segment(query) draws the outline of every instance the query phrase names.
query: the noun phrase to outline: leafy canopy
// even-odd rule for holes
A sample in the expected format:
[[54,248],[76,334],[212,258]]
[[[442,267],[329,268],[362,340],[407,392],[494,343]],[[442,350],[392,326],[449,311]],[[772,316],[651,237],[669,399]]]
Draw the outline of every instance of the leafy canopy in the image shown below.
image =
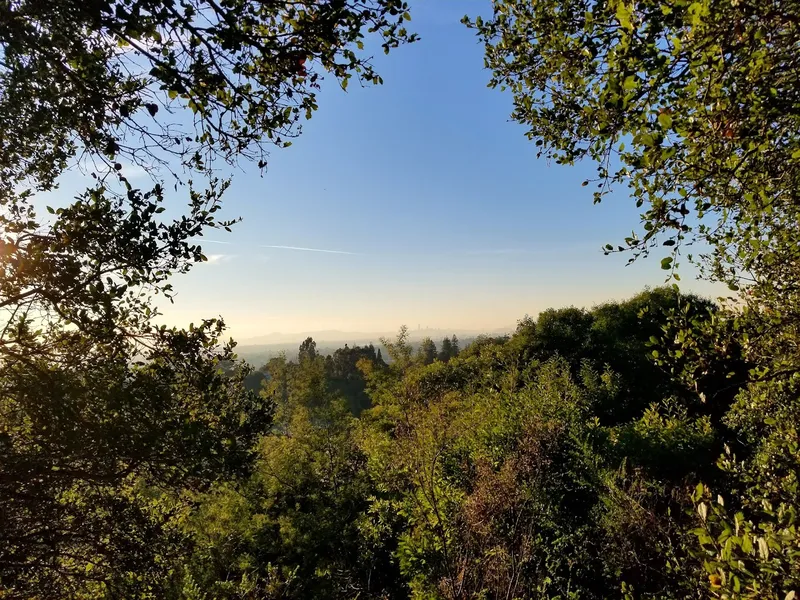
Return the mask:
[[726,598],[794,598],[798,588],[797,560],[800,542],[796,531],[800,378],[797,343],[800,332],[800,227],[800,101],[800,3],[795,1],[705,0],[537,0],[530,2],[503,0],[494,3],[491,19],[464,19],[485,44],[486,63],[493,73],[490,85],[511,90],[514,98],[513,118],[525,125],[543,154],[567,165],[587,157],[597,164],[596,203],[621,184],[642,210],[642,232],[632,234],[616,250],[633,250],[633,259],[651,252],[659,243],[671,249],[660,265],[678,279],[676,258],[691,244],[698,244],[701,275],[743,292],[709,320],[700,322],[685,305],[654,339],[653,358],[693,386],[701,403],[712,401],[698,389],[714,358],[751,366],[746,382],[732,378],[735,401],[716,415],[737,434],[737,448],[728,447],[718,464],[729,479],[716,495],[702,483],[693,495],[698,515],[696,555],[702,558],[712,596]]
[[[495,1],[491,20],[464,18],[485,43],[487,67],[492,70],[491,86],[509,90],[514,95],[513,119],[525,125],[543,154],[567,165],[587,157],[597,163],[596,203],[621,184],[642,208],[643,232],[627,238],[625,246],[640,255],[659,243],[678,249],[684,242],[697,241],[710,248],[705,264],[713,275],[735,285],[744,276],[769,286],[796,267],[798,255],[798,192],[800,185],[800,110],[797,98],[800,67],[800,4],[794,1],[626,0],[593,3],[587,0]],[[662,265],[670,269],[673,261],[669,256]]]
[[[181,588],[179,558],[191,548],[191,538],[177,525],[193,508],[193,496],[218,482],[245,476],[252,470],[254,444],[270,423],[271,403],[244,390],[247,369],[232,365],[232,345],[222,345],[223,321],[210,319],[184,330],[156,325],[155,295],[171,296],[170,277],[205,259],[196,239],[210,229],[233,224],[217,217],[228,182],[214,176],[215,164],[253,158],[264,168],[269,145],[286,146],[317,107],[315,95],[326,72],[344,87],[353,76],[366,83],[380,83],[361,41],[368,33],[377,36],[385,51],[416,38],[402,26],[410,17],[402,0],[345,0],[278,3],[247,0],[48,0],[0,2],[0,455],[0,536],[0,587],[5,598],[163,597]],[[56,189],[66,171],[86,176],[87,187],[70,202],[43,215],[38,193]],[[166,212],[169,175],[186,190],[186,208]],[[149,174],[149,190],[134,187],[133,166]]]
[[0,162],[5,197],[22,181],[30,181],[34,187],[48,188],[77,153],[90,153],[95,160],[108,163],[122,158],[152,169],[156,160],[176,157],[195,168],[208,168],[215,157],[236,161],[241,155],[263,158],[267,144],[287,145],[286,139],[298,134],[297,122],[317,109],[316,96],[324,72],[330,72],[344,88],[353,75],[363,82],[381,82],[363,50],[365,32],[378,34],[385,51],[416,38],[402,26],[410,17],[402,0],[333,1],[276,3],[247,0],[104,0],[89,2],[21,1],[0,6],[2,57],[0,76],[3,153]]

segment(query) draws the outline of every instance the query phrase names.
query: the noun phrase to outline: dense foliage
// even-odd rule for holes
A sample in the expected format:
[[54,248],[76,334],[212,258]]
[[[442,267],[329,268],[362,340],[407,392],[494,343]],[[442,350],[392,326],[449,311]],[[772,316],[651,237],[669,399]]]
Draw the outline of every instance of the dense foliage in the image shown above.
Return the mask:
[[[276,3],[251,0],[0,0],[0,594],[3,598],[346,599],[498,599],[703,598],[793,600],[800,591],[800,355],[799,234],[800,146],[800,4],[794,0],[496,0],[490,19],[464,19],[484,44],[492,85],[513,93],[514,117],[546,156],[566,165],[585,158],[597,163],[595,202],[621,187],[642,210],[642,230],[605,251],[631,251],[633,260],[663,248],[662,266],[676,282],[684,253],[708,279],[727,284],[737,295],[718,304],[665,287],[590,309],[562,308],[523,319],[510,337],[480,338],[462,349],[456,336],[411,346],[406,328],[380,349],[347,346],[323,357],[310,337],[300,346],[296,361],[274,358],[256,374],[237,360],[218,319],[184,329],[156,326],[155,296],[171,297],[170,276],[206,259],[197,240],[208,230],[233,224],[217,217],[228,181],[215,178],[216,164],[253,158],[264,168],[269,145],[286,146],[313,112],[324,73],[346,88],[350,78],[380,84],[364,49],[371,33],[385,52],[417,38],[403,26],[410,18],[403,0],[314,0]],[[92,179],[70,204],[44,210],[39,194],[54,190],[68,170]],[[188,206],[177,215],[165,212],[169,190],[185,192]],[[132,185],[134,166],[149,174],[147,190]]]
[[[415,39],[402,25],[410,18],[401,0],[381,0],[289,3],[201,0],[17,0],[0,2],[0,516],[0,595],[5,598],[158,598],[187,595],[192,583],[182,569],[182,558],[192,551],[195,536],[182,525],[194,518],[197,493],[250,476],[260,437],[269,429],[273,406],[245,387],[248,370],[236,362],[220,320],[208,320],[184,330],[156,325],[155,296],[171,298],[170,276],[206,259],[197,240],[210,229],[231,226],[217,217],[228,182],[215,178],[215,162],[255,158],[263,169],[269,144],[284,146],[316,108],[315,94],[326,72],[344,87],[353,75],[365,83],[381,83],[364,50],[364,35],[372,32],[386,51]],[[58,208],[46,207],[39,193],[57,189],[67,171],[86,186],[71,202],[62,197]],[[168,197],[185,191],[186,209],[165,212]],[[145,190],[134,186],[136,168],[146,171]]]
[[[388,363],[378,359],[373,348],[344,348],[334,356],[320,357],[311,338],[302,344],[297,363],[278,358],[265,365],[264,396],[274,400],[278,410],[272,431],[262,439],[255,473],[237,492],[225,485],[202,497],[201,517],[191,525],[201,543],[186,567],[198,588],[223,599],[255,596],[295,598],[613,598],[706,598],[707,582],[695,543],[698,516],[691,500],[698,480],[723,485],[727,480],[715,463],[726,446],[737,444],[737,433],[721,418],[736,400],[728,375],[732,369],[743,383],[748,365],[719,356],[709,363],[709,374],[696,389],[681,385],[669,371],[648,358],[654,335],[669,325],[669,314],[684,307],[700,323],[710,323],[719,310],[705,300],[660,287],[625,301],[585,310],[573,308],[544,311],[537,320],[523,318],[512,337],[478,340],[448,360],[431,359],[430,343],[423,342],[415,354],[403,328],[395,341],[386,341]],[[361,357],[351,375],[360,385],[343,390],[337,361],[352,353]],[[372,404],[356,417],[346,408],[366,388]],[[699,402],[698,393],[712,400]]]
[[617,250],[632,249],[634,259],[654,251],[659,243],[672,250],[660,263],[677,280],[677,258],[696,244],[694,260],[704,276],[741,293],[711,320],[702,324],[690,316],[676,312],[652,355],[689,386],[703,379],[713,358],[743,359],[752,367],[724,421],[737,432],[738,447],[728,446],[719,464],[730,480],[718,486],[697,485],[695,499],[700,520],[695,531],[713,596],[728,598],[792,598],[798,593],[800,544],[797,529],[800,370],[797,349],[800,308],[798,293],[800,156],[800,5],[797,1],[621,0],[594,2],[586,0],[502,0],[494,3],[491,19],[464,19],[485,44],[487,67],[493,72],[490,85],[510,90],[514,98],[513,119],[525,125],[543,154],[567,165],[586,158],[597,164],[595,202],[622,185],[642,212],[643,233],[634,232]]

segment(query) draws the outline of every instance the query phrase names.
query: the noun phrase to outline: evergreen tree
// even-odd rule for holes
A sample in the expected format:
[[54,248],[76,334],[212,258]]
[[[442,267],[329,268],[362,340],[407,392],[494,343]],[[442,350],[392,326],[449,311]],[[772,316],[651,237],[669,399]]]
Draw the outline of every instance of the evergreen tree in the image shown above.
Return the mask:
[[443,362],[448,362],[452,358],[458,353],[458,340],[456,340],[456,347],[453,346],[453,340],[447,337],[442,340],[442,344],[439,350],[439,360]]
[[318,355],[316,349],[316,342],[311,337],[307,337],[302,343],[299,348],[298,355],[298,360],[301,364],[306,361],[314,361]]
[[451,353],[452,353],[451,357],[457,357],[460,352],[459,341],[456,335],[453,333],[451,340]]
[[417,353],[417,359],[420,364],[427,365],[433,363],[437,356],[437,349],[434,342],[428,336],[422,340]]

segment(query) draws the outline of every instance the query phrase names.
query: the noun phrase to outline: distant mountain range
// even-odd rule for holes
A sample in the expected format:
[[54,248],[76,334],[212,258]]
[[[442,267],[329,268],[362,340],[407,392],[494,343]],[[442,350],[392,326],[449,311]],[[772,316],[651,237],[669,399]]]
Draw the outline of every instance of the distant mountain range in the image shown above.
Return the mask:
[[[349,343],[378,343],[381,338],[393,339],[397,334],[397,330],[384,332],[350,332],[335,330],[324,330],[296,333],[282,333],[276,332],[260,336],[238,340],[239,346],[256,346],[293,343],[299,344],[308,337],[312,337],[318,344],[334,342]],[[409,340],[413,341],[429,337],[435,341],[455,334],[458,337],[476,337],[480,335],[500,335],[512,332],[515,326],[488,331],[478,330],[462,330],[427,328],[413,329],[409,328]]]
[[[383,350],[385,356],[387,351],[380,342],[380,338],[394,339],[398,331],[386,332],[347,332],[335,330],[325,330],[288,334],[276,333],[238,340],[236,352],[239,357],[257,368],[263,365],[271,359],[283,353],[289,359],[295,359],[300,345],[306,338],[311,337],[315,340],[317,352],[323,355],[331,354],[346,344],[351,346],[373,344]],[[458,336],[462,349],[480,335],[498,336],[512,332],[516,328],[510,327],[487,331],[475,330],[453,330],[428,328],[424,329],[409,329],[409,342],[415,348],[423,338],[430,337],[438,345],[444,337]]]

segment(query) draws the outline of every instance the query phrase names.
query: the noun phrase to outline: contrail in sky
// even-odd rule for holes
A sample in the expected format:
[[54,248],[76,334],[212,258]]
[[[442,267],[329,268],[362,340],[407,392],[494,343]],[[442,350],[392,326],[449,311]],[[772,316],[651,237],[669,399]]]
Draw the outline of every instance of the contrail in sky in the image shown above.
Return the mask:
[[257,247],[264,248],[280,249],[291,250],[304,251],[337,254],[352,255],[356,255],[357,253],[345,251],[325,249],[312,248],[302,247],[286,246],[282,245],[260,245]]
[[[347,255],[358,255],[358,253],[346,251],[314,248],[289,246],[285,245],[257,245],[252,247],[289,250],[325,253]],[[206,239],[199,242],[229,245],[243,245],[230,242]]]
[[[349,251],[282,245],[264,245],[240,244],[231,242],[216,240],[204,239],[197,242],[227,245],[242,247],[259,248],[322,253],[344,255],[362,255],[362,253]],[[536,248],[532,249],[518,248],[502,248],[490,249],[470,250],[462,253],[467,256],[490,256],[495,255],[499,256],[508,255],[549,255],[556,252],[562,251],[566,248],[546,248],[540,249]],[[594,248],[594,245],[582,245],[572,246],[565,249],[573,249]]]

